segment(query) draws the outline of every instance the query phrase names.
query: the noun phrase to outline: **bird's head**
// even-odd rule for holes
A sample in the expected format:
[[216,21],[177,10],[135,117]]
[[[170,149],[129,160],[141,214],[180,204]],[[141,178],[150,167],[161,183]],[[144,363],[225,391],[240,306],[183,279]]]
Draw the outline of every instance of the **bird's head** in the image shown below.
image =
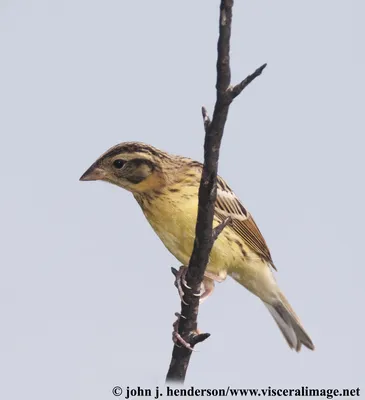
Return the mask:
[[147,144],[136,142],[124,142],[111,148],[97,159],[87,170],[81,177],[79,181],[88,181],[99,180],[109,182],[135,193],[141,193],[156,189],[164,185],[164,175],[162,166],[171,164],[171,157],[170,155]]

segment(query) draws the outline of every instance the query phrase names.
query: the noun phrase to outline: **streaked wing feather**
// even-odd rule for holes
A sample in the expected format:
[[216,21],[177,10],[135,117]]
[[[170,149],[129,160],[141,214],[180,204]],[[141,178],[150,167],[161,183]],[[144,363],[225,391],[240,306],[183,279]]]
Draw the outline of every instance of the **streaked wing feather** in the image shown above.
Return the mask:
[[217,180],[217,198],[215,212],[216,217],[220,220],[224,220],[227,216],[231,216],[232,220],[230,226],[245,242],[253,250],[266,261],[270,263],[274,269],[276,269],[273,263],[269,249],[258,227],[250,214],[241,203],[234,193],[220,176]]

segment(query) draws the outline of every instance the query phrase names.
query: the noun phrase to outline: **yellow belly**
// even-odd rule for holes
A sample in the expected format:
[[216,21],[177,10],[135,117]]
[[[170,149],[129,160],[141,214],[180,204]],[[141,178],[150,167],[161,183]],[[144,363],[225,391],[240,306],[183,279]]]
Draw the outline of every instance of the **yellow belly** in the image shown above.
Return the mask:
[[[146,207],[142,207],[144,214],[154,230],[166,247],[183,265],[188,266],[194,243],[198,204],[197,187],[184,187],[184,197],[179,193],[170,193],[166,196],[158,196]],[[215,241],[206,270],[219,281],[224,280],[227,274],[265,301],[271,296],[272,289],[276,284],[270,268],[250,247],[245,244],[242,240],[228,225]],[[213,226],[217,226],[219,222],[214,219]]]
[[[189,187],[184,189],[184,198],[182,198],[180,193],[171,193],[167,196],[160,196],[154,199],[152,206],[143,209],[145,215],[154,230],[167,248],[183,265],[187,266],[192,252],[195,235],[195,228],[197,216],[198,200],[196,187]],[[209,262],[207,267],[207,271],[224,279],[231,268],[243,262],[241,248],[235,243],[236,235],[228,226],[221,234],[216,241],[211,252]],[[213,226],[219,225],[217,221],[214,221]]]

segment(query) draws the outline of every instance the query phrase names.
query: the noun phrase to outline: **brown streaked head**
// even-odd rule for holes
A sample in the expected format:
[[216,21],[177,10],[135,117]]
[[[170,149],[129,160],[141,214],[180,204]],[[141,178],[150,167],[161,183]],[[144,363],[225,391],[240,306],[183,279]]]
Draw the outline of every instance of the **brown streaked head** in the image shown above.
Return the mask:
[[170,160],[171,156],[166,153],[146,144],[137,142],[124,142],[111,148],[97,159],[87,170],[81,177],[79,181],[86,181],[99,180],[111,183],[133,192],[143,192],[157,188],[163,184],[163,175],[161,172],[161,162]]

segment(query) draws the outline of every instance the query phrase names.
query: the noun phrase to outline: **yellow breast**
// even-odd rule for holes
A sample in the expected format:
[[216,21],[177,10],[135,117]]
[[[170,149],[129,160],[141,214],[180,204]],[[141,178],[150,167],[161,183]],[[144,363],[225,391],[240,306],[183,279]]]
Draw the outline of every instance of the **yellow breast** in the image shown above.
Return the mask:
[[[188,266],[194,243],[198,204],[198,186],[185,186],[182,192],[176,188],[171,187],[142,206],[144,214],[154,230],[167,248],[183,265]],[[242,253],[241,246],[237,242],[237,238],[235,234],[228,226],[221,234],[216,241],[211,252],[209,262],[207,267],[207,271],[224,279],[229,269],[242,263]],[[218,221],[214,221],[213,226],[218,225]]]

